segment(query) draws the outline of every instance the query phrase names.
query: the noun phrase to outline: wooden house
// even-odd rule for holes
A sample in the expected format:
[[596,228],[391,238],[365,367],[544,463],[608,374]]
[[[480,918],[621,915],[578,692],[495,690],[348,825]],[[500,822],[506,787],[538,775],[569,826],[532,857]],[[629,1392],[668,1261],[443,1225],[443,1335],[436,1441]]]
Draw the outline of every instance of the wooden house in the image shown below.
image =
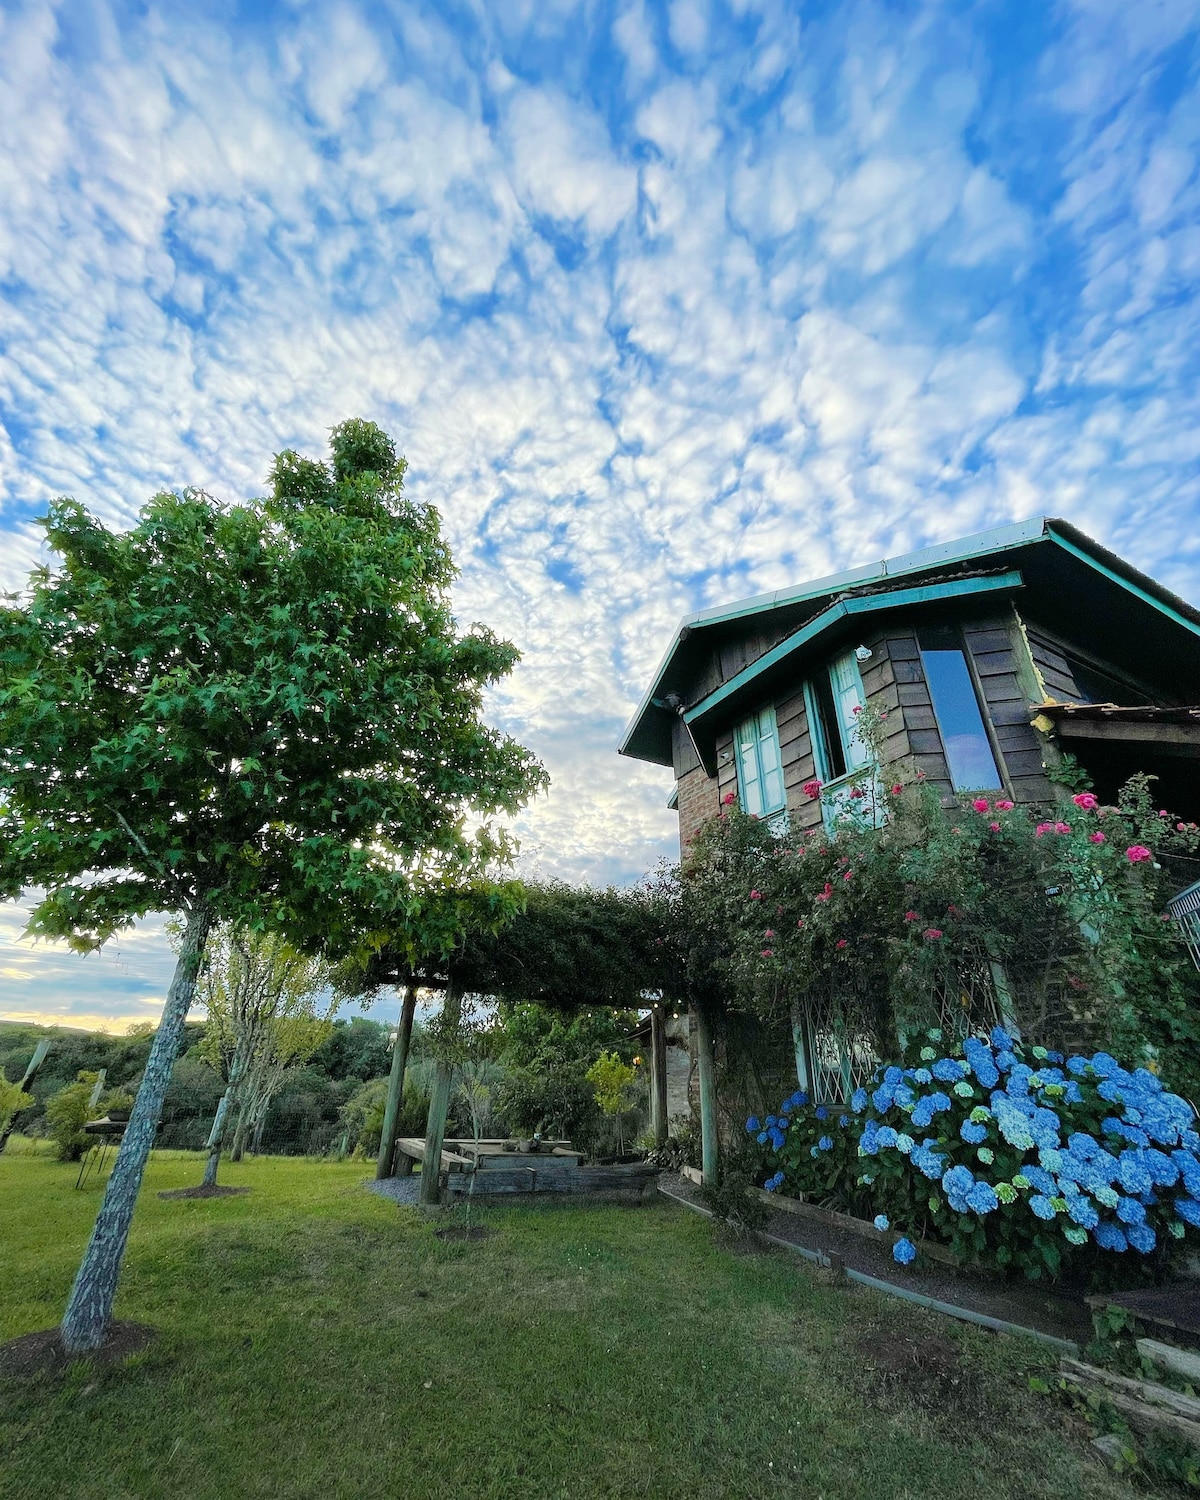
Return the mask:
[[[1006,795],[1021,804],[1047,804],[1066,794],[1045,774],[1065,749],[1076,756],[1105,800],[1136,770],[1156,774],[1161,802],[1187,820],[1200,817],[1200,612],[1061,519],[1036,518],[692,615],[682,621],[620,745],[620,753],[673,769],[681,846],[732,790],[747,811],[766,817],[786,813],[802,828],[833,818],[843,806],[847,780],[869,756],[855,732],[855,709],[868,704],[888,709],[885,763],[903,762],[953,796],[976,790]],[[816,801],[802,791],[814,778],[824,785]]]

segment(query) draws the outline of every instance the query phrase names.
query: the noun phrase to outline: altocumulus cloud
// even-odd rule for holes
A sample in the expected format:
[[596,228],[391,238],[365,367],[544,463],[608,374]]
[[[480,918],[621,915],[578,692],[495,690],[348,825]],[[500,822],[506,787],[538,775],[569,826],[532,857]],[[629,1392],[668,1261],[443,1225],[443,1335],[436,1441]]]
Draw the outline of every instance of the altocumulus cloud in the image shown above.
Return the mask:
[[[490,712],[545,759],[555,785],[518,823],[528,868],[591,880],[634,878],[672,847],[665,774],[616,759],[613,746],[677,617],[684,611],[1045,509],[1064,514],[1180,591],[1196,598],[1200,245],[1196,2],[943,3],[591,0],[530,5],[261,5],[210,20],[201,7],[14,3],[0,12],[0,517],[3,583],[17,585],[38,556],[33,519],[50,493],[72,492],[119,525],[158,487],[194,484],[231,498],[259,492],[273,450],[322,447],[326,427],[349,414],[371,415],[401,436],[415,493],[440,505],[461,569],[457,607],[513,636],[526,655]],[[160,994],[169,959],[158,927],[130,939],[111,968],[17,945],[18,913],[4,917],[2,1012],[138,1015]]]

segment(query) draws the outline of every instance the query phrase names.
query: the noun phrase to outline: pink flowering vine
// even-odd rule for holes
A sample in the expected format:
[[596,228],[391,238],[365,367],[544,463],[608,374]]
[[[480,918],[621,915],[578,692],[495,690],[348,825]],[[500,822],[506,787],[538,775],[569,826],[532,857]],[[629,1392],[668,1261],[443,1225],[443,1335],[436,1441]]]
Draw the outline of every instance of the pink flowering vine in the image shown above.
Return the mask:
[[764,934],[764,939],[772,939],[777,935],[773,929],[767,929]]
[[905,912],[904,917],[905,922],[916,922],[920,920],[919,914],[915,911],[911,909]]
[[975,811],[981,814],[990,811],[990,803],[988,799],[980,797],[976,799],[971,803]]
[[902,784],[897,783],[892,786],[891,791],[894,796],[898,796],[902,794],[903,790]]
[[1083,810],[1088,811],[1094,810],[1098,805],[1098,800],[1094,794],[1089,792],[1075,794],[1072,799],[1075,805]]
[[833,894],[833,886],[828,882],[826,882],[823,891],[818,893],[815,899],[822,902],[828,902],[831,898]]
[[729,791],[722,799],[723,805],[728,806],[732,805],[736,800],[736,795],[733,791]]
[[994,802],[995,810],[1000,811],[1005,811],[1012,810],[1015,804],[1012,800],[1006,799],[1001,799]]
[[1130,863],[1140,863],[1152,859],[1152,853],[1150,849],[1140,844],[1135,844],[1128,847],[1125,853]]
[[1001,831],[1001,824],[993,820],[989,825],[989,829],[994,833]]
[[762,899],[761,893],[756,889],[752,889],[749,898],[753,901],[758,901]]
[[837,941],[835,945],[836,950],[844,950],[848,945],[848,941],[843,938]]
[[823,784],[819,778],[811,778],[803,783],[802,788],[804,792],[810,799],[815,800],[819,797]]
[[1106,835],[1102,832],[1097,830],[1088,835],[1089,842],[1097,845],[1106,843]]
[[927,941],[935,941],[940,939],[944,936],[942,930],[931,927],[924,929],[922,936]]

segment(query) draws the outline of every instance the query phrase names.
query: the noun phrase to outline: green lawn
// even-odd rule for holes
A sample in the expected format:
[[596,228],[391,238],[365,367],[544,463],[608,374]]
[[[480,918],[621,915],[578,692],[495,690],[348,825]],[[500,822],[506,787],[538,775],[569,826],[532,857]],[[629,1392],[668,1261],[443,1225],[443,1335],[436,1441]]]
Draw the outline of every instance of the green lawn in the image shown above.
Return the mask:
[[[1029,1394],[1028,1376],[1048,1371],[1054,1358],[1035,1344],[977,1332],[865,1292],[826,1285],[785,1254],[731,1254],[709,1222],[665,1203],[641,1209],[553,1206],[489,1212],[492,1238],[467,1245],[438,1242],[428,1221],[362,1190],[366,1166],[271,1158],[222,1169],[223,1180],[254,1192],[225,1200],[160,1202],[154,1191],[197,1181],[200,1159],[171,1154],[153,1160],[135,1221],[117,1315],[157,1325],[162,1337],[123,1366],[97,1369],[85,1362],[34,1383],[0,1379],[0,1495],[16,1497],[378,1497],[830,1497],[1129,1496],[1149,1493],[1105,1472],[1087,1451],[1086,1434],[1053,1398]],[[40,1155],[0,1156],[0,1340],[56,1323],[98,1203],[98,1191],[74,1192],[75,1169]]]

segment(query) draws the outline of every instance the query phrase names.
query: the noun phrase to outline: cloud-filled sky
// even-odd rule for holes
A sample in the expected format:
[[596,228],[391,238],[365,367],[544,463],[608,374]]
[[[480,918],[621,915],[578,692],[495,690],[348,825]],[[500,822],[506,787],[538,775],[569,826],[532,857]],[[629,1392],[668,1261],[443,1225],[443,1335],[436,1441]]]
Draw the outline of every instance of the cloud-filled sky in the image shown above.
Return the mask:
[[[1188,598],[1200,600],[1200,179],[1200,0],[789,0],[462,0],[184,6],[7,0],[0,8],[0,585],[17,586],[40,554],[35,519],[53,493],[71,493],[120,526],[156,488],[198,485],[231,500],[261,493],[272,453],[285,446],[320,453],[328,426],[350,414],[372,417],[398,436],[414,496],[437,503],[462,571],[455,598],[462,621],[486,620],[519,644],[525,659],[492,700],[491,716],[542,756],[554,785],[518,822],[527,868],[592,881],[633,879],[673,848],[669,773],[615,756],[621,731],[681,613],[1038,512],[1064,515]],[[0,910],[0,1016],[137,1019],[156,1012],[171,966],[159,922],[88,960],[18,942],[22,914]]]

